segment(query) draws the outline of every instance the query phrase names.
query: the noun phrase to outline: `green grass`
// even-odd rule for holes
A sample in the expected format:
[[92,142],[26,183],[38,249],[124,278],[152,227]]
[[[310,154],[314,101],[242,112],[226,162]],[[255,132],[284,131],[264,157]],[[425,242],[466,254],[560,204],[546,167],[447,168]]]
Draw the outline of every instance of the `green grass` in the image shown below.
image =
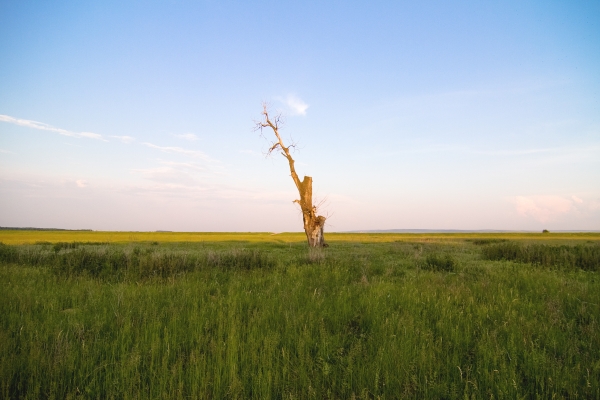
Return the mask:
[[505,260],[518,261],[524,263],[529,263],[541,266],[574,269],[578,268],[590,271],[600,271],[600,245],[589,245],[579,244],[575,246],[562,245],[532,244],[525,244],[513,242],[505,242],[492,244],[483,248],[483,253],[484,257],[490,260]]
[[225,251],[207,251],[201,252],[169,249],[163,250],[152,247],[121,247],[105,245],[99,246],[92,244],[73,243],[69,244],[60,242],[50,246],[24,246],[18,247],[0,244],[0,261],[6,264],[11,263],[16,264],[48,267],[55,275],[64,277],[85,276],[109,282],[133,282],[156,278],[172,278],[185,273],[208,268],[216,268],[224,270],[249,270],[259,268],[273,268],[276,263],[266,252],[257,249],[251,250],[242,248]]
[[[65,245],[42,235],[25,244],[0,247],[0,398],[354,398],[600,398],[600,284],[597,268],[574,265],[567,268],[504,256],[490,261],[487,248],[517,243],[517,247],[545,246],[547,254],[595,254],[598,239],[565,237],[543,241],[534,237],[411,236],[392,240],[359,236],[360,240],[331,240],[329,249],[308,251],[302,240],[288,242],[256,234],[260,240],[236,241],[226,236],[220,241],[166,242],[144,237],[143,242],[106,244],[103,237],[77,238],[81,243]],[[507,241],[475,242],[485,239],[511,239]]]

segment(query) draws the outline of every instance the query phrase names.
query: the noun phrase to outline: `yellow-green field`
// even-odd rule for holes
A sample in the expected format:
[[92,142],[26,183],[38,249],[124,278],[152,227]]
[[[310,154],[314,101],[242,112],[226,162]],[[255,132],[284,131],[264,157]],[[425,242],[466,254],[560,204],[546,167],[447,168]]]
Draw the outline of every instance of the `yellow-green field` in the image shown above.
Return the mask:
[[[0,230],[0,242],[7,244],[33,244],[37,242],[96,242],[119,243],[146,242],[244,242],[287,243],[302,242],[306,240],[304,233],[280,233],[276,234],[264,232],[141,232],[95,231],[49,231],[27,230]],[[600,241],[600,232],[592,233],[424,233],[326,233],[326,241],[332,242],[384,243],[389,242],[443,242],[470,239],[484,238],[489,239],[504,239],[522,241],[541,241],[561,243],[575,243],[583,241]]]
[[36,231],[0,231],[0,357],[0,399],[104,398],[109,399],[399,399],[459,399],[600,398],[600,233],[568,233],[326,234],[330,247],[309,250],[303,233],[218,233]]

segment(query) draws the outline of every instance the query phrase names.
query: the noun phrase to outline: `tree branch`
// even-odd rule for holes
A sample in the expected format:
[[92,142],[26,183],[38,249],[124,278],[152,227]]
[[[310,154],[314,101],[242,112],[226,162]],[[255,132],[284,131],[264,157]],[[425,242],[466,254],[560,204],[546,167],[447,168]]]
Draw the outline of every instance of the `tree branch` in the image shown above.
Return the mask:
[[255,131],[260,130],[262,135],[263,128],[271,128],[277,140],[273,142],[267,153],[270,154],[278,148],[281,148],[282,154],[288,161],[291,175],[298,190],[302,193],[302,184],[295,170],[295,162],[290,153],[289,148],[296,146],[292,144],[288,147],[286,147],[278,131],[279,127],[282,122],[281,116],[279,114],[274,117],[274,121],[271,121],[268,112],[267,104],[263,102],[263,110],[264,122],[262,121],[256,122]]
[[298,203],[302,211],[304,227],[310,247],[327,247],[323,237],[323,229],[326,219],[325,217],[317,215],[317,207],[323,203],[320,203],[316,206],[313,205],[312,192],[312,178],[306,175],[301,182],[295,170],[295,162],[290,153],[290,148],[295,148],[295,143],[287,146],[284,143],[279,132],[279,128],[282,123],[281,115],[276,115],[273,119],[269,116],[267,104],[263,103],[263,110],[262,114],[265,120],[259,121],[255,121],[255,131],[260,130],[263,137],[263,129],[270,128],[274,133],[276,140],[271,142],[267,155],[271,154],[276,150],[281,150],[281,154],[288,160],[291,175],[300,195],[300,199],[292,201]]

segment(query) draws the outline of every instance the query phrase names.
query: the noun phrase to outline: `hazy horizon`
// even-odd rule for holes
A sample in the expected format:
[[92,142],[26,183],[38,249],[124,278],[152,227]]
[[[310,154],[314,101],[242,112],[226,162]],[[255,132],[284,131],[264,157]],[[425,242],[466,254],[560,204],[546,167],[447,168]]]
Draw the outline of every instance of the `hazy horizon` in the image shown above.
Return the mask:
[[63,1],[50,3],[6,2],[0,5],[0,154],[0,226],[133,231],[293,232],[302,230],[302,217],[294,201],[298,196],[285,159],[277,154],[266,160],[263,154],[269,143],[252,130],[264,100],[285,116],[284,139],[300,144],[294,154],[298,174],[313,176],[316,201],[324,200],[321,212],[328,217],[325,232],[403,229],[537,231],[588,231],[600,229],[600,31],[598,2],[507,2],[500,4],[469,2],[380,2],[370,3],[262,2],[233,3],[183,1],[147,4],[108,1],[97,4]]
[[[49,228],[27,227],[8,227],[0,226],[0,230],[20,230],[53,231],[95,232],[106,232],[147,233],[207,233],[230,233],[234,234],[253,233],[261,234],[268,233],[272,235],[295,233],[304,235],[305,233],[302,229],[297,230],[277,232],[267,231],[185,231],[159,230],[146,231],[142,230],[110,230],[102,231],[82,228],[82,229]],[[339,231],[330,231],[327,233],[346,233],[350,234],[354,233],[379,234],[384,233],[397,234],[408,233],[406,234],[421,233],[540,233],[540,231],[524,230],[499,230],[489,229],[471,230],[449,229],[412,229],[407,229],[363,230]],[[599,233],[600,230],[558,230],[552,231],[542,230],[548,233]]]

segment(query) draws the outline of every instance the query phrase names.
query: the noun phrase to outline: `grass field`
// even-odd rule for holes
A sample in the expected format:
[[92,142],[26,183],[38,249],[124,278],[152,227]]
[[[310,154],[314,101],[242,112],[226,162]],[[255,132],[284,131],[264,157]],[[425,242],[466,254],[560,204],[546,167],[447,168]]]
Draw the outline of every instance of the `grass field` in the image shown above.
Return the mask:
[[[305,242],[306,238],[304,233],[266,233],[180,232],[132,232],[70,231],[52,231],[0,230],[0,242],[6,244],[32,244],[43,241],[52,242],[100,242],[113,243],[152,242],[156,241],[165,243],[180,242],[247,242],[284,243]],[[375,233],[327,233],[327,242],[356,242],[367,243],[390,242],[435,242],[485,238],[490,239],[504,239],[522,241],[541,240],[548,242],[576,243],[580,241],[600,241],[600,232],[596,233],[441,233],[437,234]]]
[[308,251],[302,234],[236,233],[178,233],[31,231],[0,231],[0,372],[0,398],[333,398],[600,398],[600,234],[328,234],[328,249]]

